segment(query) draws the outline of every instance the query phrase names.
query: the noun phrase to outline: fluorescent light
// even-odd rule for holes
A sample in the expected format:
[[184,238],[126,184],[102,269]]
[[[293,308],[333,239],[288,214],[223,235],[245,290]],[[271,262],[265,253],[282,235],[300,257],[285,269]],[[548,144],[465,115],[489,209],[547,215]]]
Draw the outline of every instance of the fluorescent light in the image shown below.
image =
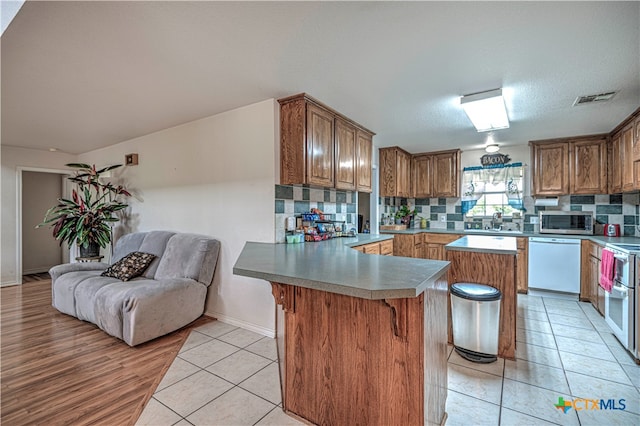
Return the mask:
[[509,128],[509,122],[502,93],[502,89],[496,89],[479,93],[462,96],[460,99],[460,103],[470,120],[479,132]]
[[499,145],[497,144],[490,144],[485,147],[485,151],[488,153],[494,153],[499,151]]
[[24,3],[24,0],[14,1],[5,1],[3,0],[0,4],[1,28],[1,33],[3,34]]

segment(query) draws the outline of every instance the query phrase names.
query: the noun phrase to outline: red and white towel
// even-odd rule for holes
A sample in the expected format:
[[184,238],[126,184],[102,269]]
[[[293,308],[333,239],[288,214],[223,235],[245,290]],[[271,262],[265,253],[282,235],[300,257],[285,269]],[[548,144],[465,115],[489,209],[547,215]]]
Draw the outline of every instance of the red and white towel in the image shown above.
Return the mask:
[[615,260],[614,253],[611,251],[603,248],[601,257],[600,274],[599,284],[603,289],[610,294],[614,283],[615,271]]

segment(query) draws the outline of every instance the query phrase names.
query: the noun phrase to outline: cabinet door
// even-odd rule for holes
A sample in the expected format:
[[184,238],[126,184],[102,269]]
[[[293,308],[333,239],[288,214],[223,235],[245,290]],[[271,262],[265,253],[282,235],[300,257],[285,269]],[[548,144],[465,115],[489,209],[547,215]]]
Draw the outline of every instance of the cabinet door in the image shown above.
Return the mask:
[[[602,309],[598,306],[599,300],[598,293],[599,295],[599,276],[600,272],[599,267],[600,260],[592,256],[589,256],[589,277],[590,283],[589,290],[589,294],[591,302],[595,308],[599,311]],[[604,304],[603,302],[602,310],[604,310]]]
[[335,150],[336,158],[335,167],[336,169],[335,184],[336,189],[351,190],[355,190],[356,186],[356,128],[342,119],[336,118],[335,123]]
[[380,196],[385,197],[396,197],[396,163],[397,151],[393,148],[381,148],[379,151],[379,159],[380,169],[379,176]]
[[427,254],[426,257],[427,259],[438,260],[445,260],[445,252],[443,244],[431,243],[426,243],[426,249]]
[[394,247],[394,240],[386,240],[381,242],[380,243],[380,254],[385,255],[393,255]]
[[307,169],[307,184],[329,187],[334,187],[334,115],[328,111],[313,104],[308,104],[307,109],[307,149],[306,153]]
[[407,234],[398,234],[394,235],[393,256],[410,257],[414,257],[414,247],[415,247],[413,235]]
[[621,151],[622,161],[622,191],[633,191],[634,189],[633,151],[633,124],[626,126],[622,131]]
[[569,145],[565,142],[560,143],[532,144],[533,174],[533,195],[564,195],[569,193],[569,174],[568,170],[569,158]]
[[622,137],[621,133],[619,132],[612,137],[610,149],[609,162],[609,193],[618,193],[622,192],[622,167],[623,163],[621,147]]
[[633,153],[634,161],[640,161],[640,115],[639,115],[635,118],[634,123],[634,128],[633,149]]
[[396,159],[397,181],[397,188],[396,192],[399,197],[411,197],[411,157],[408,153],[398,150]]
[[447,197],[454,198],[459,196],[459,186],[458,182],[459,168],[459,156],[458,152],[449,152],[451,153],[434,154],[432,159],[433,175],[432,197]]
[[380,245],[379,243],[371,243],[373,244],[368,244],[364,246],[364,253],[367,254],[377,254],[377,255],[381,254]]
[[570,194],[603,194],[607,193],[607,150],[606,139],[597,139],[599,140],[577,141],[571,141],[570,146]]
[[517,278],[517,293],[528,293],[528,238],[517,238],[517,253],[516,258]]
[[432,157],[428,155],[422,155],[418,156],[415,156],[412,161],[413,188],[414,198],[430,198],[432,193],[432,179],[433,175],[432,164]]
[[357,153],[356,157],[357,161],[356,180],[357,190],[361,192],[372,192],[372,135],[368,133],[359,130],[357,133]]

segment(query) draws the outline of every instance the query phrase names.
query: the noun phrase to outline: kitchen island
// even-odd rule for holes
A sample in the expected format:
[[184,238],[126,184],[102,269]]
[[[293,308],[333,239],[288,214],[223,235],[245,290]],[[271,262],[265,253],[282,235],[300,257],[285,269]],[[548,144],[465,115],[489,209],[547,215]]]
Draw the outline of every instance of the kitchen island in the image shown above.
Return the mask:
[[314,424],[392,424],[415,425],[444,423],[447,391],[447,280],[448,262],[363,254],[350,247],[393,238],[392,236],[362,235],[354,238],[344,238],[305,244],[286,244],[247,243],[234,267],[234,274],[263,279],[270,282],[276,302],[276,332],[280,370],[283,410]]
[[[477,235],[467,235],[445,246],[447,253],[447,259],[452,263],[449,272],[449,285],[462,282],[485,284],[498,289],[502,294],[500,310],[500,324],[498,346],[498,356],[507,359],[515,359],[516,339],[517,302],[516,281],[517,271],[516,266],[517,246],[516,237],[504,237]],[[453,343],[450,300],[448,306],[449,342]]]

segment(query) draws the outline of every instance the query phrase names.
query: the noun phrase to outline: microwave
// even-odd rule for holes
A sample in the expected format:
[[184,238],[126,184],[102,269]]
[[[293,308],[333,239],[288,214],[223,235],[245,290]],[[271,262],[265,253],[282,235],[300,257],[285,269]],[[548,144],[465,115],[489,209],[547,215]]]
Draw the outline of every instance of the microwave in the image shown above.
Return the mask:
[[566,234],[572,234],[593,235],[594,231],[593,212],[573,211],[569,212],[563,211],[541,211],[539,214],[539,233]]

